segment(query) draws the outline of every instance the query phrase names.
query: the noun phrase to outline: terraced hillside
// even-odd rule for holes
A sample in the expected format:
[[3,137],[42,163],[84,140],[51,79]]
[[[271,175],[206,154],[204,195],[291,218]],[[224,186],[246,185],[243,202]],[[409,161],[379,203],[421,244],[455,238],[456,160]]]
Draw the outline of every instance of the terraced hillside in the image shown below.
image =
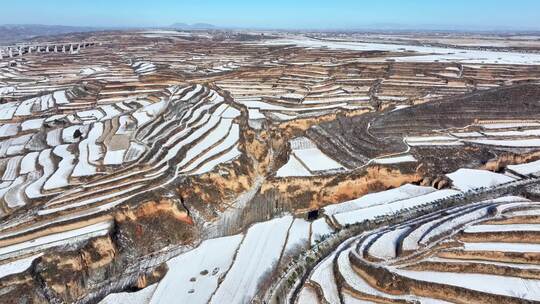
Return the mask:
[[346,302],[365,301],[374,303],[387,302],[418,302],[443,301],[462,303],[523,303],[527,301],[538,301],[538,278],[535,258],[538,253],[538,241],[536,237],[538,204],[520,197],[505,196],[495,199],[476,202],[463,206],[446,208],[402,223],[363,233],[347,241],[314,269],[298,296],[297,303]]
[[[536,269],[538,177],[540,173],[540,49],[508,47],[496,50],[452,45],[434,46],[388,42],[359,41],[358,35],[264,33],[148,30],[86,33],[60,36],[53,42],[39,37],[21,45],[0,46],[0,292],[5,303],[283,303],[351,303],[438,302],[478,303],[539,301]],[[482,279],[496,282],[486,287]]]

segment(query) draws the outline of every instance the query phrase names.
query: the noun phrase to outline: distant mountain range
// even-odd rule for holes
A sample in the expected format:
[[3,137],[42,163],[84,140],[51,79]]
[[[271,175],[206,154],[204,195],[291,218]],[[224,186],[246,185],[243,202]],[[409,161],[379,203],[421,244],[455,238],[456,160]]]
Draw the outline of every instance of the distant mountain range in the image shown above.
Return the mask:
[[218,27],[214,25],[205,23],[185,24],[187,23],[175,23],[170,26],[170,27],[175,29],[192,30],[203,30],[214,29],[218,29]]
[[[147,27],[94,27],[74,26],[52,25],[26,24],[9,24],[1,25],[0,23],[0,44],[7,44],[19,42],[24,40],[42,36],[46,36],[82,32],[88,32],[102,30],[115,30],[138,29],[149,28]],[[181,30],[204,30],[219,29],[221,28],[211,24],[203,23],[188,24],[184,23],[175,23],[170,26],[162,27],[163,28],[169,28]]]
[[70,33],[79,32],[85,32],[98,30],[98,28],[92,27],[65,26],[59,25],[48,25],[26,24],[7,24],[5,25],[0,25],[0,43],[4,44],[17,42],[23,40],[32,38],[40,36],[46,36]]
[[[154,28],[172,29],[181,30],[215,30],[238,29],[247,29],[249,28],[224,27],[206,23],[196,23],[192,24],[182,23],[175,23],[169,26],[142,27],[99,27],[52,25],[26,24],[10,24],[0,25],[0,44],[9,44],[18,42],[37,37],[58,35],[72,33],[111,30],[132,30]],[[422,25],[418,26],[390,23],[379,23],[375,24],[353,27],[346,29],[311,29],[311,31],[343,31],[353,32],[357,31],[390,32],[416,31],[420,32],[424,31],[429,32],[435,31],[450,32],[463,32],[490,31],[502,33],[513,32],[528,33],[532,32],[537,33],[537,31],[522,29],[514,29],[492,28],[494,29],[468,26],[436,25]],[[269,27],[267,28],[252,28],[256,30],[273,30]],[[309,29],[297,30],[300,31],[310,31]]]

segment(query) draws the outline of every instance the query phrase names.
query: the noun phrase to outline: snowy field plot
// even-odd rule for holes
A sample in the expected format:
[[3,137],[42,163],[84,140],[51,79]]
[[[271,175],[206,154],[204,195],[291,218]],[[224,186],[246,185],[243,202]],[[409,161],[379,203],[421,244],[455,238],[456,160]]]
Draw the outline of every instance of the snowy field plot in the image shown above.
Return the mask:
[[508,129],[513,128],[534,127],[540,127],[540,122],[534,121],[516,121],[514,122],[509,122],[487,123],[482,123],[478,124],[485,129]]
[[412,155],[408,154],[407,155],[391,157],[381,158],[374,159],[374,163],[379,164],[396,164],[401,163],[416,162],[417,160]]
[[152,63],[151,62],[137,61],[132,64],[132,66],[135,70],[136,73],[140,75],[146,75],[154,73],[156,70],[156,66]]
[[537,129],[540,123],[536,122],[494,122],[487,124],[477,124],[476,127],[482,127],[483,131],[450,131],[443,135],[438,134],[431,136],[406,136],[405,141],[410,147],[419,146],[455,146],[467,144],[508,147],[521,148],[532,148],[540,146],[540,129]]
[[305,250],[309,247],[310,243],[310,231],[312,223],[309,222],[303,219],[295,218],[290,228],[288,233],[287,242],[285,246],[283,256],[293,256]]
[[330,303],[339,303],[339,296],[338,287],[333,274],[333,262],[336,253],[334,252],[323,260],[313,271],[309,279],[318,287],[322,290],[322,296]]
[[0,259],[5,259],[13,256],[36,252],[40,251],[47,248],[68,244],[89,239],[95,237],[105,235],[108,233],[113,223],[107,221],[87,226],[82,228],[40,237],[32,240],[0,248]]
[[500,146],[509,147],[540,147],[540,139],[514,139],[505,140],[489,139],[480,139],[476,140],[467,140],[467,142],[479,144],[484,145]]
[[536,161],[518,165],[511,165],[507,166],[507,170],[508,169],[523,175],[532,175],[530,174],[537,175],[540,171],[540,160]]
[[320,218],[312,222],[311,229],[311,245],[314,245],[321,241],[326,237],[332,235],[330,234],[334,233],[334,229],[326,222],[325,218]]
[[321,151],[317,148],[297,150],[293,152],[296,158],[303,164],[312,172],[324,171],[337,170],[343,170],[344,167],[326,155]]
[[420,206],[430,204],[437,200],[460,194],[461,192],[454,190],[448,189],[446,190],[441,190],[411,198],[399,200],[391,200],[388,202],[378,205],[363,208],[341,213],[335,214],[332,217],[334,221],[340,225],[353,224],[359,223],[363,221],[372,219],[381,216],[389,216],[398,213],[402,210],[409,208],[419,207]]
[[289,161],[276,172],[276,177],[302,177],[311,176],[313,175],[297,158],[292,155],[291,154]]
[[134,292],[124,292],[120,293],[110,294],[98,303],[100,304],[120,304],[118,303],[127,304],[149,304],[156,289],[157,283],[147,287],[141,290]]
[[292,217],[288,216],[257,224],[249,229],[239,249],[234,262],[225,279],[221,284],[216,292],[212,297],[210,303],[240,303],[252,298],[258,290],[258,285],[266,272],[272,270],[278,262],[285,245],[288,230],[292,222]]
[[513,297],[519,296],[522,300],[535,301],[540,300],[540,280],[525,280],[521,278],[517,278],[482,274],[470,274],[439,272],[434,272],[402,270],[397,270],[396,273],[405,277],[412,278],[416,280],[425,280],[431,282],[447,285],[456,286],[472,290],[498,295]]
[[221,276],[225,275],[233,263],[236,252],[243,238],[243,235],[235,235],[235,236],[213,239],[203,242],[200,246],[195,249],[170,260],[167,263],[169,270],[164,278],[159,282],[152,295],[150,303],[207,303],[210,298],[218,286],[219,280]]
[[365,195],[357,199],[337,204],[326,206],[323,210],[326,215],[331,216],[339,213],[343,213],[369,207],[386,204],[423,195],[436,191],[436,189],[431,187],[425,187],[407,184],[397,188]]
[[476,189],[481,188],[490,188],[502,184],[514,181],[515,179],[505,175],[491,172],[486,170],[464,169],[460,169],[457,171],[446,175],[452,180],[454,187],[462,191],[467,191]]
[[291,140],[291,148],[292,150],[288,162],[277,171],[276,176],[281,177],[296,176],[296,177],[317,175],[329,172],[344,171],[346,168],[320,151],[310,139],[303,137]]
[[443,146],[462,145],[463,143],[457,139],[453,137],[447,136],[427,136],[425,137],[406,137],[405,139],[406,143],[410,146],[432,146],[434,145]]
[[33,255],[25,258],[19,259],[13,261],[7,262],[0,264],[0,278],[3,277],[13,274],[19,273],[24,271],[28,269],[32,264],[33,261],[42,255],[41,253],[39,254]]

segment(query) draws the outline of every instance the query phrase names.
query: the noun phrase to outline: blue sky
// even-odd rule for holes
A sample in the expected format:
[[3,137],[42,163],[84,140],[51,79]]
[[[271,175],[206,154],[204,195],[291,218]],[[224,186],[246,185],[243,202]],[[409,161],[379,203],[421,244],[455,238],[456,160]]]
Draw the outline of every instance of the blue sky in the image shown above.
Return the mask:
[[262,1],[258,0],[178,0],[46,0],[16,0],[3,2],[0,23],[50,24],[97,26],[163,26],[178,22],[191,23],[202,22],[225,26],[264,28],[331,29],[351,29],[380,24],[397,24],[422,27],[426,25],[449,26],[454,25],[474,29],[540,29],[540,1],[536,0],[370,0],[287,0]]

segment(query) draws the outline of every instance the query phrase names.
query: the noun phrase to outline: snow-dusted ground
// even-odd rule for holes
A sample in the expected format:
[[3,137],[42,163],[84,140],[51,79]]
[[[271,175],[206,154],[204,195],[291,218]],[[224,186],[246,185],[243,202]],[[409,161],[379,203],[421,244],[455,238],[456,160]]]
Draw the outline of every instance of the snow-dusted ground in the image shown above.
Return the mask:
[[418,196],[427,194],[436,191],[436,189],[431,187],[425,187],[407,184],[397,188],[379,192],[365,195],[357,199],[338,204],[328,206],[324,207],[324,212],[329,216],[339,213],[342,213],[368,207],[385,204]]
[[535,174],[539,172],[540,172],[540,160],[539,160],[531,162],[517,165],[508,165],[507,168],[513,171],[523,175]]
[[540,139],[532,138],[530,139],[510,139],[506,140],[488,139],[467,140],[467,142],[480,144],[487,145],[499,146],[512,147],[539,147],[540,145]]
[[20,254],[28,252],[32,252],[47,248],[66,244],[98,236],[104,235],[108,233],[112,223],[107,221],[108,222],[102,222],[73,230],[49,235],[37,238],[30,241],[27,241],[12,245],[0,248],[0,258],[8,258],[11,254],[16,253]]
[[[353,288],[353,289],[369,295],[377,296],[385,298],[400,300],[407,300],[408,302],[432,304],[449,304],[448,302],[427,298],[409,295],[405,295],[403,296],[386,294],[374,288],[361,278],[351,265],[349,257],[349,253],[353,253],[352,247],[342,252],[337,259],[337,267],[347,284]],[[349,303],[374,303],[369,301],[361,301],[354,298],[354,301]]]
[[463,143],[456,138],[449,136],[427,136],[423,137],[406,137],[405,142],[410,146],[429,146],[438,145],[442,146],[455,145],[463,145]]
[[58,91],[53,93],[53,97],[57,105],[58,104],[68,104],[69,102],[66,95],[66,91]]
[[1,264],[0,265],[0,278],[3,277],[13,274],[22,272],[29,268],[34,260],[42,255],[43,254],[36,254],[38,255],[33,255],[28,257]]
[[319,285],[322,290],[323,296],[328,303],[340,303],[339,297],[339,293],[335,279],[333,271],[333,261],[336,255],[336,250],[331,255],[327,256],[323,261],[319,263],[312,273],[309,279],[313,282]]
[[453,195],[459,194],[461,192],[454,190],[449,189],[432,192],[424,195],[411,198],[365,208],[333,215],[335,221],[341,225],[352,224],[358,223],[367,220],[373,219],[378,216],[388,216],[399,212],[404,209],[421,206],[427,204],[429,204],[439,199],[446,198]]
[[446,175],[451,179],[454,187],[462,191],[467,191],[483,187],[487,188],[494,187],[498,185],[514,181],[514,179],[508,176],[484,170],[468,169],[460,169],[452,173]]
[[412,155],[408,154],[406,155],[393,157],[381,158],[374,159],[373,163],[380,164],[393,164],[411,162],[416,162],[417,160]]
[[124,292],[120,293],[110,294],[97,304],[148,304],[150,301],[157,286],[157,284],[153,284],[141,290],[134,292]]
[[310,107],[288,106],[272,104],[261,101],[257,101],[253,100],[254,101],[234,100],[237,102],[243,104],[250,109],[254,109],[272,111],[297,112],[316,111],[332,109],[336,108],[345,107],[349,104],[346,103],[342,103],[326,105],[314,105]]
[[427,245],[439,239],[449,231],[456,230],[471,222],[473,222],[487,215],[488,213],[488,207],[484,204],[503,203],[508,203],[506,206],[513,204],[516,202],[522,202],[524,199],[520,197],[506,196],[493,200],[488,200],[476,203],[478,207],[472,206],[463,206],[447,209],[446,215],[438,215],[437,217],[418,225],[409,233],[403,238],[401,247],[405,251],[412,251],[417,250],[422,245]]
[[509,137],[518,136],[522,137],[531,136],[540,136],[540,129],[529,129],[531,130],[515,131],[484,131],[483,133],[488,136],[497,137]]
[[[309,241],[312,245],[317,236],[332,233],[333,229],[322,218],[310,223],[301,219],[293,219],[291,215],[252,225],[244,237],[240,235],[206,241],[194,250],[168,261],[170,271],[153,292],[152,303],[178,303],[176,302],[203,303],[209,301],[213,303],[239,303],[252,298],[258,290],[261,278],[275,267],[283,254],[291,252],[293,248],[306,248]],[[325,214],[333,217],[338,224],[354,223],[384,215],[390,215],[408,208],[427,204],[462,192],[450,189],[437,191],[433,188],[410,185],[405,185],[398,188],[368,195],[352,201],[324,208]],[[333,274],[335,252],[323,261],[313,272],[309,280],[322,288],[325,299],[331,303],[340,297]],[[382,259],[393,259],[398,239],[407,228],[403,227],[386,233],[372,244],[369,250],[369,254]],[[465,213],[449,221],[442,221],[426,235],[425,240],[436,237],[441,233],[478,219],[487,213],[487,207]],[[479,250],[520,251],[540,252],[540,248],[535,244],[477,243],[464,243],[464,250]],[[494,225],[472,226],[466,231],[499,229],[495,224]],[[518,225],[514,227],[519,231],[540,230],[536,225]],[[351,270],[351,276],[344,276],[348,283],[360,284],[359,277]],[[493,202],[511,202],[524,200],[517,197],[503,197]],[[313,299],[313,294],[309,290],[301,292],[303,300]],[[220,275],[210,276],[204,270],[211,272],[212,265],[223,265],[212,268]],[[302,147],[303,142],[293,142],[292,146],[298,148]],[[404,296],[408,299],[430,300],[419,297]],[[342,254],[337,260],[344,261],[348,254]],[[374,290],[363,290],[368,293],[379,294]],[[448,218],[460,211],[458,207]],[[218,277],[225,277],[219,284]],[[443,303],[438,300],[432,303]]]
[[299,177],[312,176],[311,172],[304,166],[299,161],[294,155],[291,155],[287,163],[277,170],[276,175],[276,177]]
[[431,257],[426,260],[430,262],[443,263],[472,263],[492,265],[498,266],[509,267],[520,269],[535,269],[540,270],[539,265],[534,265],[504,262],[487,261],[477,260],[457,259],[447,258],[435,257]]
[[284,251],[284,255],[291,254],[298,254],[297,250],[303,251],[309,246],[310,234],[311,223],[303,219],[295,218],[289,230],[289,231]]
[[7,95],[17,90],[16,89],[16,88],[12,86],[2,86],[4,87],[0,87],[0,96],[5,95]]
[[500,225],[492,225],[487,224],[483,225],[477,225],[468,227],[463,231],[466,233],[471,233],[494,232],[508,232],[519,231],[523,232],[530,231],[540,231],[540,224],[522,224]]
[[220,138],[215,141],[222,140],[221,142],[205,153],[201,153],[210,146],[215,145],[215,142],[208,141],[204,146],[202,145],[194,148],[190,151],[197,149],[201,150],[199,157],[188,166],[181,171],[186,172],[192,170],[196,168],[207,161],[207,160],[212,158],[216,155],[225,151],[236,145],[239,140],[240,129],[238,124],[232,124],[228,133],[224,139]]
[[456,286],[504,296],[519,297],[525,300],[536,301],[540,300],[540,280],[525,279],[513,277],[482,274],[459,273],[445,272],[421,271],[416,271],[399,269],[395,269],[395,272],[401,275],[418,280]]
[[540,244],[511,243],[496,242],[490,243],[472,243],[466,242],[463,247],[465,251],[491,251],[512,252],[516,252],[520,253],[527,252],[540,253]]
[[255,108],[250,108],[248,111],[248,115],[250,120],[252,120],[265,119],[266,117],[261,113],[259,109]]
[[304,286],[306,287],[303,287],[298,296],[297,302],[295,303],[300,304],[310,304],[319,303],[319,300],[316,291],[312,288],[308,286]]
[[321,151],[317,148],[313,148],[307,149],[296,150],[293,152],[296,156],[309,170],[313,172],[320,171],[335,170],[344,169],[344,167],[326,155]]
[[497,123],[492,123],[480,124],[483,128],[488,129],[503,129],[508,128],[529,127],[540,127],[540,122],[531,122],[523,121],[521,122],[517,122]]
[[195,249],[170,260],[167,263],[169,270],[166,275],[158,284],[153,293],[150,303],[170,304],[179,303],[207,303],[211,296],[217,288],[220,277],[226,274],[233,262],[234,257],[243,237],[242,235],[235,235],[233,236],[220,238],[204,241],[200,246]]
[[540,65],[540,54],[509,52],[500,52],[484,50],[472,50],[453,48],[432,47],[412,45],[353,42],[341,41],[321,40],[298,36],[293,38],[266,40],[262,44],[271,45],[297,45],[302,47],[315,48],[343,49],[361,51],[381,51],[404,52],[410,51],[420,53],[417,55],[392,58],[400,62],[453,62],[476,64],[508,64],[531,65]]
[[39,118],[35,119],[27,120],[22,123],[21,124],[22,131],[33,130],[39,129],[42,126],[45,119],[46,118]]
[[235,145],[232,149],[227,152],[219,157],[206,162],[200,167],[195,172],[194,170],[193,174],[201,174],[206,173],[210,171],[215,167],[220,164],[229,162],[237,158],[242,154],[238,148],[238,145]]
[[460,138],[480,137],[484,137],[483,136],[481,133],[474,131],[470,132],[455,132],[449,133],[453,136]]
[[82,68],[79,73],[80,75],[84,76],[88,76],[105,72],[108,70],[106,69],[108,68],[96,66],[98,67],[92,67]]
[[50,177],[43,186],[43,190],[50,190],[58,188],[65,187],[69,185],[69,176],[73,170],[75,163],[74,164],[75,157],[68,149],[69,145],[60,145],[55,147],[53,153],[57,156],[61,158],[58,168]]
[[326,222],[325,218],[319,218],[312,223],[311,228],[311,244],[314,245],[325,237],[333,233],[334,229],[330,226]]
[[277,177],[299,177],[317,175],[315,174],[330,171],[338,171],[345,170],[346,168],[320,151],[314,142],[307,138],[303,137],[299,137],[291,140],[290,142],[292,151],[291,152],[288,162],[275,172]]
[[396,257],[396,250],[400,236],[410,228],[404,227],[402,228],[393,230],[393,231],[386,232],[380,237],[374,241],[368,250],[369,255],[385,260],[392,259]]
[[433,240],[436,240],[450,231],[455,231],[461,227],[467,224],[475,221],[487,216],[489,212],[487,207],[483,207],[470,212],[467,212],[458,216],[455,218],[449,218],[445,219],[427,231],[422,237],[419,242],[419,244],[426,246],[433,242]]
[[154,64],[150,62],[139,61],[133,63],[132,66],[135,70],[136,73],[140,75],[146,75],[151,74],[155,72],[157,68]]
[[258,290],[259,285],[264,274],[273,270],[278,261],[286,241],[287,233],[293,219],[291,216],[286,216],[252,226],[248,231],[239,249],[234,262],[226,277],[210,300],[210,303],[243,303],[252,299]]

